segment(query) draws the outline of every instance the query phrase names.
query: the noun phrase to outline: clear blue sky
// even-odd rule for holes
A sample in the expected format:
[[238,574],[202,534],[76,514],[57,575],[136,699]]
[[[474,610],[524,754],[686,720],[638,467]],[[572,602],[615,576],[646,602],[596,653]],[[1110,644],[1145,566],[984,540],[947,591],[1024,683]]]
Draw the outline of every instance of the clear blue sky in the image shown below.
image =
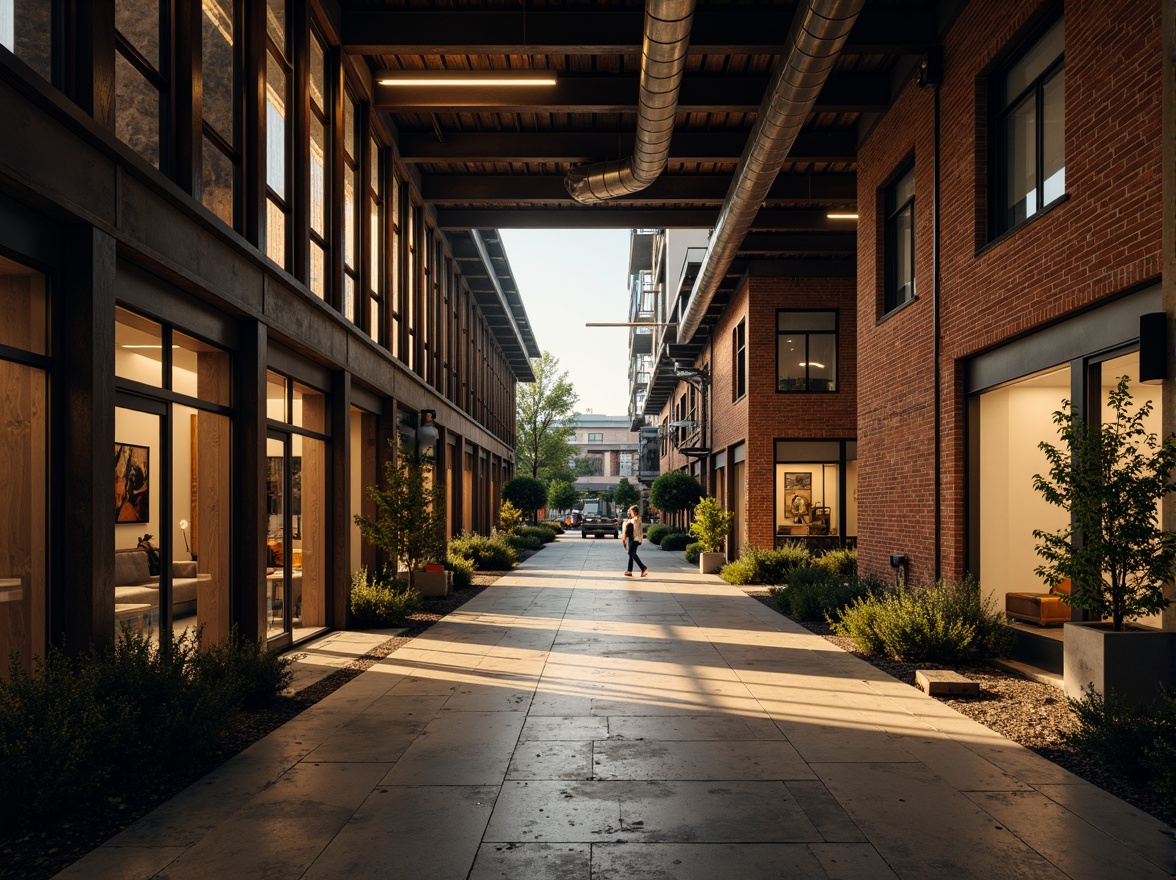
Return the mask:
[[587,322],[627,322],[628,299],[627,278],[630,229],[616,230],[499,230],[540,351],[547,350],[557,357],[579,395],[578,411],[610,415],[627,415],[628,399],[628,330],[624,328],[585,328]]

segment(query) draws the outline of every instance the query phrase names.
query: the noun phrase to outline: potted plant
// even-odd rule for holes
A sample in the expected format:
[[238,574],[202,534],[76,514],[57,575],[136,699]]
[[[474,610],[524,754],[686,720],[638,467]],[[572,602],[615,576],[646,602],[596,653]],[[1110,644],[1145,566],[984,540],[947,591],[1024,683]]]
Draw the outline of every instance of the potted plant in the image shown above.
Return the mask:
[[1088,685],[1104,696],[1111,690],[1128,699],[1149,702],[1160,698],[1160,686],[1172,687],[1174,633],[1130,624],[1130,620],[1165,609],[1164,584],[1171,579],[1176,558],[1176,535],[1161,529],[1157,515],[1158,500],[1175,488],[1168,478],[1176,461],[1176,435],[1161,442],[1144,427],[1153,405],[1149,400],[1133,412],[1128,377],[1123,375],[1108,395],[1109,418],[1102,424],[1089,424],[1078,417],[1068,399],[1054,415],[1062,446],[1040,443],[1049,464],[1049,476],[1034,475],[1033,486],[1048,502],[1070,511],[1071,525],[1054,533],[1034,529],[1038,553],[1046,562],[1035,570],[1051,588],[1069,578],[1074,588],[1063,601],[1092,615],[1092,622],[1071,622],[1064,625],[1064,687],[1068,696],[1079,700]]
[[733,512],[722,509],[715,498],[708,496],[699,501],[694,510],[695,517],[689,528],[690,533],[696,537],[702,546],[702,551],[699,556],[700,573],[715,573],[726,563],[726,554],[720,551],[723,543],[728,536],[734,516]]
[[367,491],[376,506],[375,516],[370,519],[356,514],[355,520],[364,538],[386,555],[390,563],[398,568],[402,563],[407,570],[408,585],[424,596],[447,596],[450,589],[453,574],[443,568],[439,571],[421,571],[422,566],[429,564],[443,564],[447,557],[447,541],[445,535],[445,500],[444,487],[435,477],[433,464],[401,450],[397,457],[384,463],[384,486],[370,486]]

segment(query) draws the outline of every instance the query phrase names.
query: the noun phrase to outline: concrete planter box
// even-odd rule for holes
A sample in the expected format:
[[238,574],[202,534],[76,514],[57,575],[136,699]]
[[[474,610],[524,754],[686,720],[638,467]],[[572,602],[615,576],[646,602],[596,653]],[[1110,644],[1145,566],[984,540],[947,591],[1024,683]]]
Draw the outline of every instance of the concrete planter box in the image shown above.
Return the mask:
[[725,554],[720,552],[702,552],[699,557],[700,571],[702,574],[717,573],[727,560]]
[[1112,632],[1109,623],[1067,622],[1064,626],[1064,689],[1067,696],[1076,699],[1083,698],[1083,688],[1092,683],[1096,691],[1104,695],[1110,690],[1121,696],[1143,703],[1157,703],[1161,698],[1160,685],[1171,690],[1173,683],[1173,669],[1176,633],[1139,626],[1123,632]]
[[443,570],[439,572],[418,571],[413,574],[413,586],[423,597],[445,597],[450,594],[452,585],[452,571]]

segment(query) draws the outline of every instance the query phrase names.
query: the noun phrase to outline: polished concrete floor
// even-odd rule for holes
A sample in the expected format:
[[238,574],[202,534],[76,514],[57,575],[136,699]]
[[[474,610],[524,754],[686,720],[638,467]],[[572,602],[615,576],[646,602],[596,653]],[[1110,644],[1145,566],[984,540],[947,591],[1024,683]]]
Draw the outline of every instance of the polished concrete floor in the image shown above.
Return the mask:
[[68,878],[386,878],[436,880],[548,878],[586,880],[757,878],[1147,878],[1172,876],[1174,840],[1164,824],[854,658],[712,576],[700,576],[676,555],[648,547],[649,578],[624,578],[621,543],[567,535],[422,635],[59,875]]

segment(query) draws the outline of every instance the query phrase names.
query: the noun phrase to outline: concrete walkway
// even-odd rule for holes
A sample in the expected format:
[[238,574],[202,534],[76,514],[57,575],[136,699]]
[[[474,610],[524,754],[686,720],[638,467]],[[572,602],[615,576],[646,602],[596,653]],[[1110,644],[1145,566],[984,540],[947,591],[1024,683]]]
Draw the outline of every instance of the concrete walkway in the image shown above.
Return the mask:
[[701,576],[674,555],[649,547],[650,578],[624,578],[621,542],[567,535],[419,637],[59,875],[66,878],[448,878],[547,878],[585,880],[756,878],[1155,878],[1172,876],[1174,841],[1164,824],[849,655],[712,576]]

